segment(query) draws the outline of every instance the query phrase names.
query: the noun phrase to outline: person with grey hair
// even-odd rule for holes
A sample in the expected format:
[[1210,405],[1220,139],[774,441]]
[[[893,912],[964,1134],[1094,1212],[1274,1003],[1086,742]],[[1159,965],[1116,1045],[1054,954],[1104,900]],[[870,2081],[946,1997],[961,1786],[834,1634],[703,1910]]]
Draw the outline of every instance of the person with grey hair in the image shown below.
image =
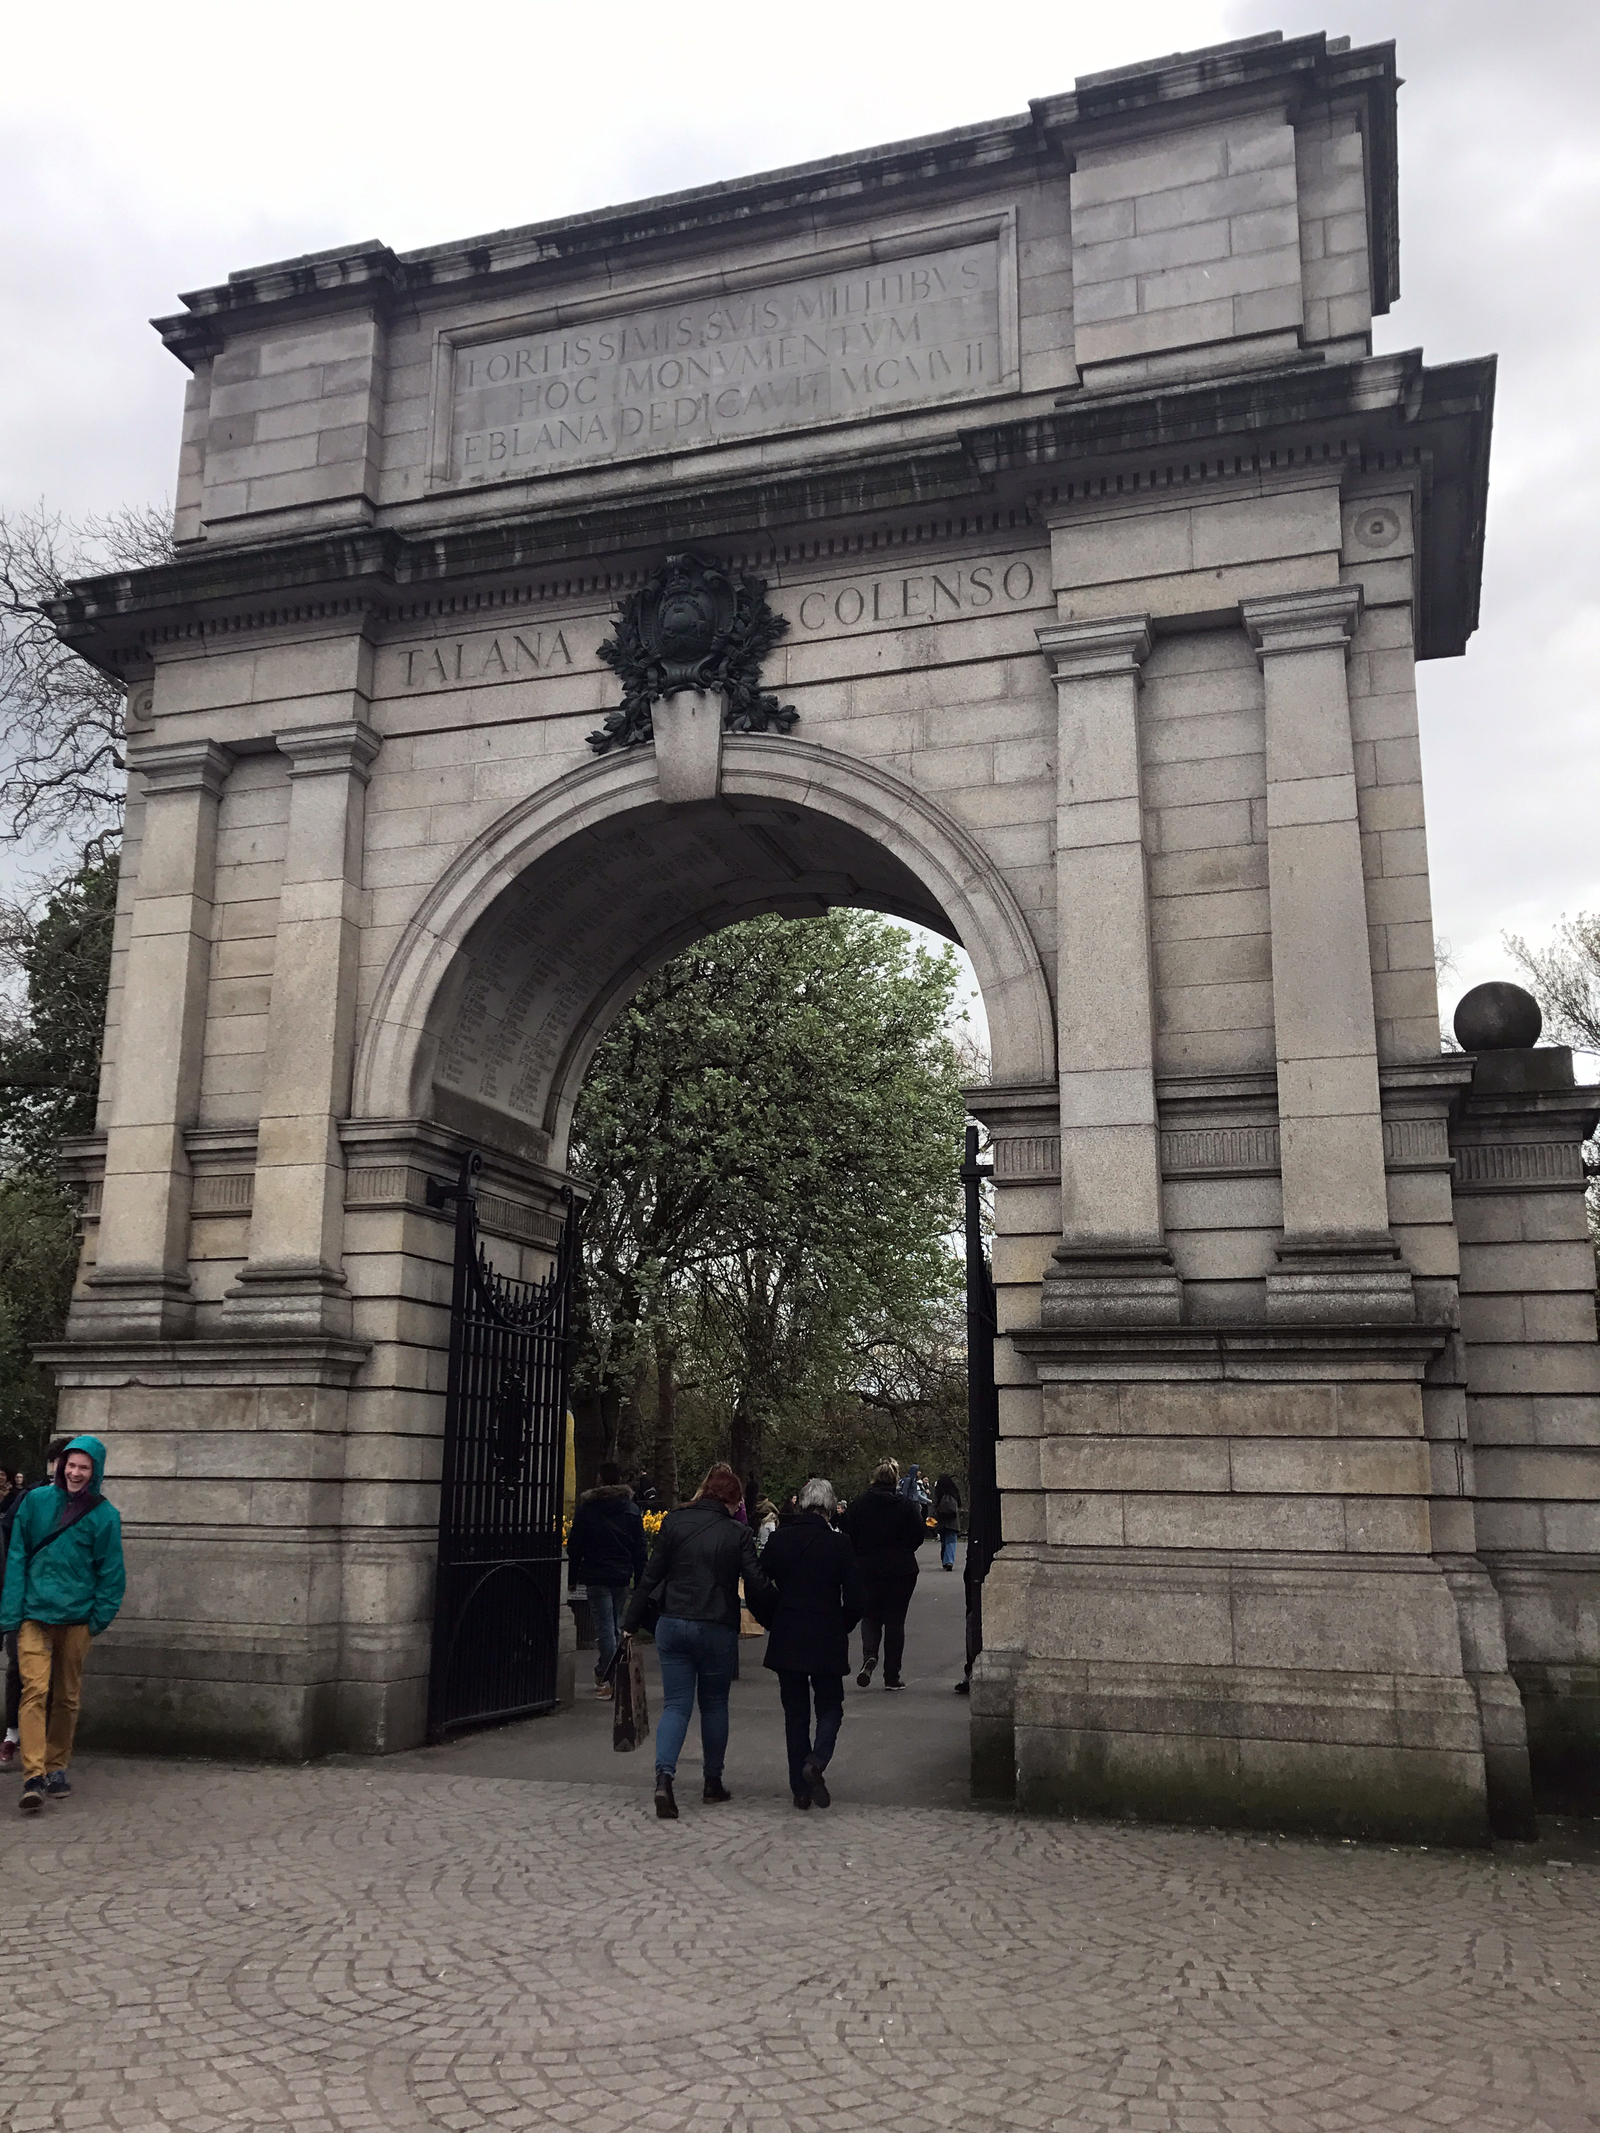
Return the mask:
[[824,1774],[835,1750],[843,1714],[843,1678],[849,1670],[849,1635],[863,1615],[864,1597],[851,1543],[832,1524],[838,1501],[828,1480],[813,1476],[799,1492],[796,1518],[774,1531],[761,1556],[761,1568],[776,1590],[776,1603],[768,1607],[770,1634],[764,1665],[778,1674],[784,1716],[791,1791],[797,1809],[828,1808],[832,1799]]

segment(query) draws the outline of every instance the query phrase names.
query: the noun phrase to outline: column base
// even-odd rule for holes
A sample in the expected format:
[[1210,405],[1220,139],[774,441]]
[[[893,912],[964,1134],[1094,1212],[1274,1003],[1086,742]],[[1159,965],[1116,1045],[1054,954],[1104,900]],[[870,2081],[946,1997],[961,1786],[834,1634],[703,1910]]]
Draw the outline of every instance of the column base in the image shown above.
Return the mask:
[[179,1340],[193,1331],[195,1303],[188,1275],[167,1274],[157,1270],[99,1270],[89,1275],[84,1290],[73,1299],[68,1316],[68,1338],[75,1341]]
[[1510,1671],[1523,1703],[1534,1803],[1542,1813],[1600,1815],[1600,1556],[1530,1554],[1487,1554],[1484,1559],[1503,1608]]
[[1063,1242],[1054,1251],[1043,1278],[1039,1321],[1044,1328],[1178,1325],[1182,1310],[1182,1286],[1169,1249],[1138,1243],[1108,1241],[1089,1244]]
[[1522,1698],[1507,1666],[1502,1608],[1485,1566],[1473,1556],[1437,1557],[1456,1605],[1466,1677],[1477,1701],[1483,1744],[1489,1817],[1494,1834],[1501,1839],[1532,1840],[1537,1834],[1527,1732]]
[[[1480,1702],[1463,1668],[1456,1604],[1437,1564],[1425,1557],[1204,1548],[1101,1550],[1036,1543],[1007,1549],[1007,1642],[1019,1648],[1012,1676],[1016,1804],[1023,1812],[1085,1814],[1180,1823],[1278,1828],[1399,1841],[1484,1844],[1491,1833]],[[983,1706],[974,1672],[975,1725]],[[995,1730],[1004,1713],[985,1712]]]
[[310,1335],[349,1339],[352,1331],[352,1305],[344,1275],[318,1263],[289,1263],[277,1265],[247,1264],[224,1296],[220,1329],[226,1334]]
[[106,1751],[305,1762],[327,1754],[393,1753],[423,1744],[425,1733],[427,1674],[396,1681],[339,1678],[336,1635],[307,1639],[302,1649],[263,1651],[256,1642],[219,1640],[201,1649],[188,1641],[149,1643],[150,1624],[141,1624],[121,1639],[114,1630],[97,1642],[86,1677],[78,1738],[83,1745]]
[[1276,1247],[1277,1268],[1266,1276],[1266,1317],[1269,1323],[1403,1324],[1416,1321],[1414,1281],[1392,1236],[1354,1239],[1284,1238]]
[[996,1801],[1011,1800],[1016,1796],[1015,1712],[1016,1679],[1023,1658],[1020,1652],[984,1649],[973,1665],[970,1690],[971,1780],[973,1798]]
[[1026,1812],[1104,1815],[1123,1819],[1291,1830],[1391,1841],[1483,1845],[1490,1835],[1476,1705],[1467,1683],[1305,1669],[1062,1663],[1030,1658],[1018,1675],[1016,1710],[1017,1805]]

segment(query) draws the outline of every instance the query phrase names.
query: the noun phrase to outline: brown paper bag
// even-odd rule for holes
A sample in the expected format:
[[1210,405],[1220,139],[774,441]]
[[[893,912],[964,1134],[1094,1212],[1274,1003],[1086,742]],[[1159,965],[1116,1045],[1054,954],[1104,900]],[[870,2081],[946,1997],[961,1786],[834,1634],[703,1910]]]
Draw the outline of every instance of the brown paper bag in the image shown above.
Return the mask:
[[611,1676],[613,1683],[613,1749],[618,1752],[631,1752],[648,1738],[650,1727],[645,1677],[640,1650],[633,1636],[624,1636],[620,1641]]

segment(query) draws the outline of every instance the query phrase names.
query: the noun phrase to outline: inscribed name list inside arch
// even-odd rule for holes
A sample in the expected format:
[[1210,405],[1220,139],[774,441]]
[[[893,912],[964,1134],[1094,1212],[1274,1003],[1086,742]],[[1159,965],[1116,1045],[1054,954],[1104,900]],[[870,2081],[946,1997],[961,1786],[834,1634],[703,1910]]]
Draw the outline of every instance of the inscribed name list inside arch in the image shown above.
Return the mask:
[[870,267],[455,348],[449,475],[459,481],[495,480],[730,439],[802,424],[858,418],[885,409],[999,390],[1003,386],[998,241],[990,239]]

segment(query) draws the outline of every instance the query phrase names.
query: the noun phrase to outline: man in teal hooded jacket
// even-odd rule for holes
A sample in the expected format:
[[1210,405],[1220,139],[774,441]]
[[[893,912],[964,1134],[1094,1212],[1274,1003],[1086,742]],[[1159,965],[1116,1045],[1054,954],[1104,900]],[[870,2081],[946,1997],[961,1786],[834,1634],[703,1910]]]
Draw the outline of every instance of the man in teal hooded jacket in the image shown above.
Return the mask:
[[25,1779],[20,1805],[24,1812],[37,1812],[46,1798],[62,1799],[72,1791],[67,1775],[79,1707],[82,1671],[89,1644],[114,1618],[124,1597],[125,1579],[119,1514],[100,1492],[106,1454],[100,1440],[84,1434],[70,1439],[57,1464],[53,1484],[34,1489],[23,1500],[14,1519],[0,1598],[0,1631],[16,1631],[22,1690],[19,1727]]

